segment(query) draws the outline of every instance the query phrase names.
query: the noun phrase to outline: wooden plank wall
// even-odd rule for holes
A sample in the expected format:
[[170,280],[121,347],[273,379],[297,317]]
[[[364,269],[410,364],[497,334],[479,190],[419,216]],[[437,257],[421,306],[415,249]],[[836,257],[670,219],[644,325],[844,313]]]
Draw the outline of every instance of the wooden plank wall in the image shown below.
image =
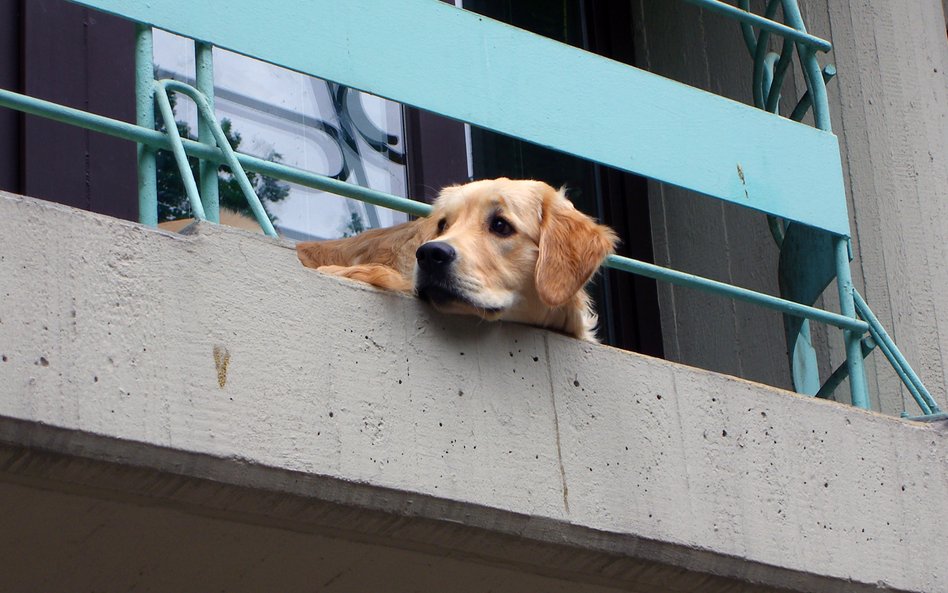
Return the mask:
[[[22,4],[23,22],[21,29],[22,93],[125,121],[134,121],[134,26],[129,22],[61,0],[30,0]],[[19,191],[24,194],[130,220],[138,219],[135,145],[129,142],[32,116],[22,119],[21,172]]]
[[[0,88],[16,91],[20,91],[20,63],[19,56],[21,12],[21,0],[0,0]],[[0,109],[0,189],[21,193],[20,180],[20,128],[22,117],[19,113],[8,109]]]

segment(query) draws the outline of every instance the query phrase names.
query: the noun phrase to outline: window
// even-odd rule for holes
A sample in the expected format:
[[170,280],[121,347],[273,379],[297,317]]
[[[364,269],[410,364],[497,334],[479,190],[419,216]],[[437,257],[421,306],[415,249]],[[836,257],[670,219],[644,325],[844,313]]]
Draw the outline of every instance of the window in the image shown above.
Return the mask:
[[[215,106],[219,119],[230,121],[232,138],[240,142],[239,151],[403,197],[407,194],[405,147],[401,107],[395,103],[227,51],[214,48]],[[285,197],[267,203],[265,195],[261,195],[281,235],[298,240],[339,238],[369,228],[388,226],[406,221],[408,215],[300,186],[286,183]],[[172,78],[193,84],[194,54],[192,42],[168,33],[155,31],[155,62],[157,78]],[[196,111],[189,101],[179,101],[175,115],[193,131],[197,127]]]

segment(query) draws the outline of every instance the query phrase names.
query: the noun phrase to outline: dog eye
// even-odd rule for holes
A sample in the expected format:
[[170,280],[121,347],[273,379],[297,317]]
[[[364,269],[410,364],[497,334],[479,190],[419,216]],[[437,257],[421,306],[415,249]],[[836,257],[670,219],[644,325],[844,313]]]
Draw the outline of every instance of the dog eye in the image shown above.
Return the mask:
[[447,225],[447,222],[445,218],[443,218],[439,220],[437,227],[437,232],[439,235],[443,233]]
[[504,218],[498,215],[494,215],[489,222],[489,228],[491,232],[499,236],[504,237],[510,236],[514,233],[514,229],[510,223]]

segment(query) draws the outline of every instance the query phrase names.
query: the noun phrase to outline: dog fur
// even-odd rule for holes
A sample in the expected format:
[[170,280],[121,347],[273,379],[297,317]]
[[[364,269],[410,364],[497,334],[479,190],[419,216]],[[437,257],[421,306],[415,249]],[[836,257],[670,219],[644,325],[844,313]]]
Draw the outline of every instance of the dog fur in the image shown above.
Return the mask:
[[357,280],[387,290],[420,296],[441,312],[473,315],[489,320],[508,320],[556,330],[585,340],[595,341],[596,316],[584,287],[608,253],[612,253],[617,240],[614,232],[575,209],[564,193],[540,181],[499,178],[444,188],[435,202],[430,216],[389,228],[370,230],[351,238],[297,244],[300,262],[321,272]]

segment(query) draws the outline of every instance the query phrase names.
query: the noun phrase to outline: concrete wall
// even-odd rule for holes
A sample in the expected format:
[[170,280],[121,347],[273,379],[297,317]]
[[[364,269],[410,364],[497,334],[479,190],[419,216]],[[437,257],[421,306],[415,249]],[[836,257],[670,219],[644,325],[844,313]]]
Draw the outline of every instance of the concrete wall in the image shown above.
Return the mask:
[[[673,187],[651,182],[649,191],[655,259],[660,264],[766,293],[777,294],[777,270],[778,251],[771,238],[764,215]],[[757,307],[689,289],[658,284],[665,352],[668,359],[789,389],[792,385],[781,315]],[[744,103],[752,103],[750,61],[738,29],[732,20],[706,13],[686,3],[633,0],[638,64],[647,70]]]
[[[942,406],[948,406],[948,277],[948,113],[948,57],[942,3],[936,0],[905,3],[886,0],[803,0],[801,6],[810,31],[833,42],[835,50],[821,61],[837,64],[840,74],[828,86],[835,130],[841,141],[855,251],[853,269],[856,284]],[[776,251],[762,215],[741,211],[671,188],[654,185],[651,194],[656,257],[660,263],[776,294]],[[684,289],[664,288],[660,294],[668,358],[781,386],[790,386],[780,317]],[[750,104],[751,62],[734,22],[680,3],[635,1],[641,67]],[[890,414],[919,412],[886,362],[877,353],[869,359],[869,377],[874,407]],[[816,325],[823,377],[844,359],[840,335]],[[838,311],[835,286],[829,287],[823,305]],[[797,71],[789,80],[788,90],[802,79]],[[794,103],[800,84],[785,93]],[[836,394],[848,398],[848,386],[844,384]]]
[[948,435],[942,426],[903,421],[526,327],[436,315],[419,302],[303,269],[287,244],[206,224],[186,237],[7,194],[0,199],[0,500],[18,511],[0,516],[0,554],[23,558],[0,571],[4,590],[110,589],[102,571],[119,566],[113,591],[131,583],[180,588],[206,574],[206,589],[238,587],[235,570],[251,585],[272,577],[287,592],[326,582],[326,590],[351,591],[390,582],[393,590],[412,590],[414,574],[426,572],[419,584],[482,582],[508,591],[619,588],[636,591],[948,591],[942,565],[948,534],[936,518],[948,513]]

